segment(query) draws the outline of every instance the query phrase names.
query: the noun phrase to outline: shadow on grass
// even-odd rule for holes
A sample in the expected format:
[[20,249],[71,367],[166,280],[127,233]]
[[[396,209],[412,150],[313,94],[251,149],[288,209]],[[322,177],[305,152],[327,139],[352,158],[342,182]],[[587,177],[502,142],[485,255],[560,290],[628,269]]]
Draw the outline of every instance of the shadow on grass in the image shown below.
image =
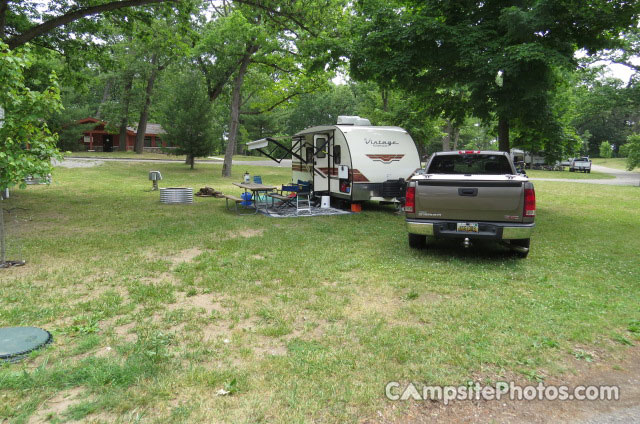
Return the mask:
[[428,240],[425,248],[412,250],[425,257],[436,258],[443,260],[449,260],[453,259],[471,263],[486,263],[487,261],[504,262],[508,262],[516,264],[525,259],[518,257],[516,253],[498,242],[486,241],[472,241],[470,248],[465,248],[462,244],[462,240],[445,239],[443,240]]

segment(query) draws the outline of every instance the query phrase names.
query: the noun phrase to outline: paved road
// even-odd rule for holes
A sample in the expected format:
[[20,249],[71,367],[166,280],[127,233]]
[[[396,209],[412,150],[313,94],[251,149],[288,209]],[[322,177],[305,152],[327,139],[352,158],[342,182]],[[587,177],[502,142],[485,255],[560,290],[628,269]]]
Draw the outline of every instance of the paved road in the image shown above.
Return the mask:
[[[72,161],[94,161],[101,162],[99,161],[131,162],[154,163],[184,163],[184,160],[170,159],[148,159],[126,158],[91,157],[76,157],[70,156],[65,158],[65,160]],[[241,161],[233,161],[233,165],[261,166],[278,167],[291,168],[291,160],[287,159],[279,163],[271,160]],[[204,164],[208,163],[221,164],[224,160],[215,158],[217,159],[199,159],[194,162]]]
[[[572,179],[550,178],[530,178],[534,181],[555,181],[560,182],[583,183],[611,185],[630,186],[640,186],[640,173],[620,170],[597,165],[592,165],[592,170],[613,175],[615,179]],[[157,163],[182,163],[182,160],[170,159],[147,159],[125,158],[91,157],[66,157],[64,161],[75,162],[93,162],[96,164],[103,161],[128,162]],[[264,166],[290,168],[292,160],[286,159],[279,163],[271,160],[239,161],[233,161],[234,165],[240,166],[244,165],[249,166]],[[196,160],[196,163],[204,164],[208,163],[219,164],[223,162],[222,158],[216,158],[214,159],[202,159]]]
[[640,406],[631,406],[633,407],[622,408],[606,413],[597,413],[585,419],[575,422],[575,424],[637,424],[640,420]]
[[548,181],[569,182],[580,183],[601,184],[608,185],[631,186],[640,186],[640,173],[619,170],[598,165],[592,165],[592,170],[616,176],[614,179],[571,179],[549,178],[530,178],[534,181]]

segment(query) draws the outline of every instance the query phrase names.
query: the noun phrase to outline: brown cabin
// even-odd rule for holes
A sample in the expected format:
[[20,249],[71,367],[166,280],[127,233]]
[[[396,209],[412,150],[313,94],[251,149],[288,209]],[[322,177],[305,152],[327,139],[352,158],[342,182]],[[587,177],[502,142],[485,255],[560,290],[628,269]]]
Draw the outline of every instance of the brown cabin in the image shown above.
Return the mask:
[[[78,124],[86,124],[95,123],[96,125],[90,130],[84,132],[80,144],[86,151],[97,151],[110,152],[114,150],[119,150],[119,132],[110,132],[105,129],[107,123],[95,118],[88,117],[78,121]],[[160,124],[148,123],[146,129],[144,140],[144,151],[158,151],[162,148],[168,147],[166,142],[162,140],[162,135],[167,134]],[[134,150],[137,128],[133,127],[127,127],[126,140],[126,150],[130,151]]]

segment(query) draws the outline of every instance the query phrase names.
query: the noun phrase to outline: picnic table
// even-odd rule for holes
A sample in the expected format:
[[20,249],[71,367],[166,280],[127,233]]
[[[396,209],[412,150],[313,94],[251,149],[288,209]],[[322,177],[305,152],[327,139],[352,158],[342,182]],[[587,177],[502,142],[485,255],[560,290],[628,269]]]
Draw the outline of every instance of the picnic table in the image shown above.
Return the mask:
[[[245,190],[245,193],[251,190],[253,200],[257,214],[259,208],[258,196],[263,192],[266,200],[268,192],[275,190],[276,186],[272,186],[255,183],[234,183],[232,184]],[[267,210],[267,203],[265,199],[264,206],[266,212]]]

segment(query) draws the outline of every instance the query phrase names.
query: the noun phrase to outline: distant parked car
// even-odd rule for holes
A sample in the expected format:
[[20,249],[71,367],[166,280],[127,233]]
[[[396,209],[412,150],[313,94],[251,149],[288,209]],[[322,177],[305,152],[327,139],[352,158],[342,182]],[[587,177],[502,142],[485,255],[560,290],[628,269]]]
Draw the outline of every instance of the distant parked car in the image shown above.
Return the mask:
[[587,157],[583,157],[579,158],[575,158],[571,161],[569,170],[570,172],[574,172],[578,171],[581,172],[590,173],[591,169],[591,160]]
[[565,166],[570,167],[571,163],[574,159],[575,158],[569,158],[569,159],[562,161],[561,161],[559,165],[561,166]]

